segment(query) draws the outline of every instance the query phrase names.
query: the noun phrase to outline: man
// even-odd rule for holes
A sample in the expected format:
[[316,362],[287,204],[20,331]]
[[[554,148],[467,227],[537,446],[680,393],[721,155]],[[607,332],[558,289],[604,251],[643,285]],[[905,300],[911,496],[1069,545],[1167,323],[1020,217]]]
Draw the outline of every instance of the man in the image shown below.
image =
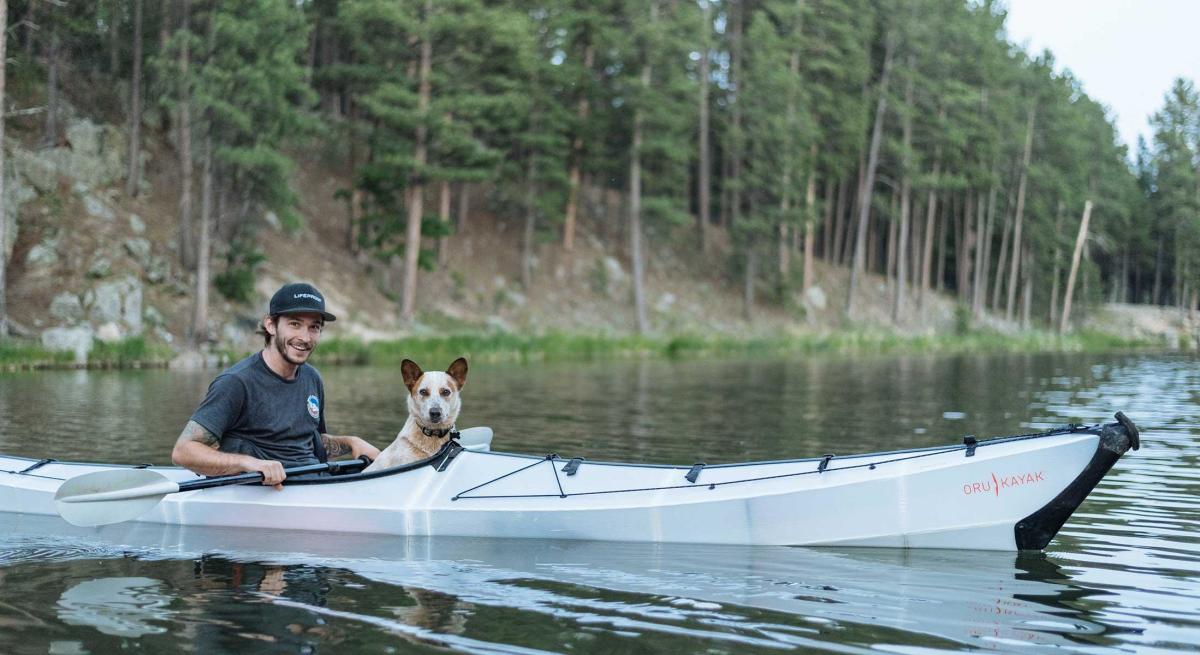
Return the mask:
[[357,436],[333,436],[326,434],[323,382],[319,372],[306,362],[319,341],[325,323],[336,320],[325,308],[324,296],[314,287],[303,282],[284,285],[272,298],[258,333],[264,335],[264,349],[238,362],[217,376],[211,383],[206,396],[181,433],[173,449],[172,462],[202,475],[214,476],[260,471],[264,477],[263,483],[281,490],[285,467],[301,466],[343,455],[378,457],[379,450]]

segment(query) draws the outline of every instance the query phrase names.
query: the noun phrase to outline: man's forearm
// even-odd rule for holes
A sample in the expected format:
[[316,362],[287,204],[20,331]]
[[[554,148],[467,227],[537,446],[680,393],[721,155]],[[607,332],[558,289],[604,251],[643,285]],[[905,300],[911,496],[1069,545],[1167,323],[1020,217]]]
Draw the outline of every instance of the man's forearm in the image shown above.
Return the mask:
[[352,453],[352,445],[350,442],[351,437],[343,436],[335,436],[327,434],[322,434],[321,437],[326,453],[329,458],[335,458]]
[[178,438],[172,453],[172,461],[177,465],[182,466],[199,474],[210,476],[234,474],[254,470],[247,465],[250,458],[244,455],[220,452],[216,447],[219,443],[217,437],[193,421],[189,421]]
[[345,455],[359,457],[365,455],[373,460],[379,456],[379,449],[357,436],[335,436],[322,433],[321,438],[328,457],[333,458]]

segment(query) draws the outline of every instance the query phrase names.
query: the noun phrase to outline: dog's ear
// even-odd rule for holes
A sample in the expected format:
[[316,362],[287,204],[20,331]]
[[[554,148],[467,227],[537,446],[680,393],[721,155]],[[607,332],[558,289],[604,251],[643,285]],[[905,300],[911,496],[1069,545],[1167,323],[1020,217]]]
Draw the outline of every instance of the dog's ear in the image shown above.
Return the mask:
[[401,366],[402,377],[405,385],[411,392],[423,374],[422,370],[416,363],[408,359],[403,359]]
[[465,386],[465,382],[468,370],[467,359],[460,357],[453,362],[448,368],[446,372],[456,383],[460,391]]

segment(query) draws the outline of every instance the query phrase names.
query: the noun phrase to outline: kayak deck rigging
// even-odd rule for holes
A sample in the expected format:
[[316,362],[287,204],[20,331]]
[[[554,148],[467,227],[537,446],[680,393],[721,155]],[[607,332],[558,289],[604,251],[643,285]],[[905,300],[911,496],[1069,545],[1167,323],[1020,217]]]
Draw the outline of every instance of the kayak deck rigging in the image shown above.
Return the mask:
[[[683,477],[688,484],[666,485],[573,492],[564,492],[556,463],[565,460],[555,453],[551,453],[533,462],[456,493],[451,497],[450,501],[467,500],[526,498],[549,498],[673,490],[706,487],[710,490],[723,486],[859,469],[875,470],[880,466],[965,450],[965,457],[974,457],[977,448],[1004,443],[1082,432],[1094,428],[1081,424],[1068,424],[1040,432],[1002,437],[980,441],[973,435],[964,436],[962,445],[914,449],[842,456],[845,460],[896,454],[904,456],[830,468],[830,464],[840,456],[831,454],[818,458],[735,463],[718,465],[694,464]],[[476,494],[472,493],[506,479],[548,463],[553,474],[559,493],[497,494]],[[696,484],[704,468],[721,468],[756,467],[767,464],[797,463],[808,461],[817,462],[816,469]],[[587,462],[582,458],[570,458],[561,470],[567,475],[574,476],[585,463],[595,466],[628,466],[624,463],[608,462]],[[489,453],[506,457],[506,453]]]

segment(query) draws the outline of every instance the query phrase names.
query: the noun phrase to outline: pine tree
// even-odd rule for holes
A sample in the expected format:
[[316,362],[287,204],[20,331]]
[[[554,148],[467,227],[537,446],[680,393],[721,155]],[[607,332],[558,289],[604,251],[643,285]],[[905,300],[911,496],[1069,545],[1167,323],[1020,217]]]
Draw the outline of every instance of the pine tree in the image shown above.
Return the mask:
[[[292,162],[282,149],[286,139],[294,139],[313,127],[301,109],[312,97],[300,63],[307,39],[301,12],[281,0],[232,0],[210,7],[203,17],[206,24],[203,57],[192,69],[194,78],[183,83],[190,85],[192,101],[204,130],[202,209],[198,252],[194,339],[202,340],[206,331],[209,243],[215,194],[229,194],[236,202],[234,229],[238,243],[251,241],[258,222],[253,217],[269,210],[279,214],[285,225],[296,225],[299,219],[294,209],[295,196],[288,184]],[[257,257],[251,249],[234,247],[227,254],[230,268],[250,267]]]

